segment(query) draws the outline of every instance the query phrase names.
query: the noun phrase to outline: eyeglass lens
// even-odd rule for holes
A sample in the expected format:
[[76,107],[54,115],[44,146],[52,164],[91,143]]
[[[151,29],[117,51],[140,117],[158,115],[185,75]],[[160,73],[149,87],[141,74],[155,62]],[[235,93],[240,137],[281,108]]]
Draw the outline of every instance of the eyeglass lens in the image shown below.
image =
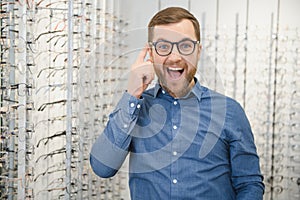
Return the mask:
[[164,56],[168,55],[172,52],[174,44],[176,44],[178,50],[180,54],[185,55],[189,55],[193,53],[194,52],[195,44],[196,43],[191,40],[185,40],[178,42],[174,42],[166,41],[162,40],[155,43],[155,47],[156,51],[159,55]]

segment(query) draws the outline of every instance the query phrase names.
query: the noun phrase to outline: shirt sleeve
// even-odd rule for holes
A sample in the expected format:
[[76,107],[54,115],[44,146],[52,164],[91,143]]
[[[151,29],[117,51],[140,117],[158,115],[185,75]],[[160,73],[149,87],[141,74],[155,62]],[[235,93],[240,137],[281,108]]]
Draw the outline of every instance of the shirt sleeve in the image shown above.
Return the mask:
[[134,127],[138,118],[139,113],[141,106],[143,102],[143,99],[138,99],[125,92],[116,107],[114,111],[110,114],[108,123],[103,132],[97,139],[93,145],[90,154],[90,163],[93,170],[98,176],[106,178],[114,176],[119,169],[122,165],[128,153],[131,140],[130,133]]
[[254,141],[254,137],[248,120],[244,111],[240,105],[236,102],[232,102],[232,104],[228,106],[229,109],[227,117],[228,123],[227,130],[229,133],[230,157],[232,176],[232,183],[237,195],[237,200],[263,200],[264,189],[263,178],[260,171],[259,158],[256,151],[256,147]]

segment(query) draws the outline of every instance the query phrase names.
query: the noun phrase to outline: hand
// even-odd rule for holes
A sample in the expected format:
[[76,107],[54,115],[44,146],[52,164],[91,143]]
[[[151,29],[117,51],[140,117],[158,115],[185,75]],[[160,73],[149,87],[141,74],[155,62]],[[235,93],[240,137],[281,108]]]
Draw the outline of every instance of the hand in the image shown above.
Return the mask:
[[138,99],[147,88],[154,78],[154,73],[155,75],[153,64],[153,63],[149,58],[146,62],[145,60],[146,54],[147,56],[148,45],[146,45],[142,50],[138,56],[137,59],[133,65],[131,66],[127,90],[129,94],[136,97]]

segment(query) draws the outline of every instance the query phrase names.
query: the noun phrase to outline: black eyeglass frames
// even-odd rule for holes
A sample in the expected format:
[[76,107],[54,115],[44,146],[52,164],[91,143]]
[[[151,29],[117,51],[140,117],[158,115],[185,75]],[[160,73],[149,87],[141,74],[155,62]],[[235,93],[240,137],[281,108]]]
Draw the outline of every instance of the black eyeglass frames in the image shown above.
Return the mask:
[[198,44],[201,42],[199,41],[194,41],[189,39],[185,39],[178,42],[172,42],[165,40],[159,40],[155,42],[149,42],[149,44],[154,46],[156,53],[161,56],[166,56],[170,55],[173,49],[174,44],[176,44],[177,48],[179,53],[186,56],[191,54],[194,52],[196,44]]

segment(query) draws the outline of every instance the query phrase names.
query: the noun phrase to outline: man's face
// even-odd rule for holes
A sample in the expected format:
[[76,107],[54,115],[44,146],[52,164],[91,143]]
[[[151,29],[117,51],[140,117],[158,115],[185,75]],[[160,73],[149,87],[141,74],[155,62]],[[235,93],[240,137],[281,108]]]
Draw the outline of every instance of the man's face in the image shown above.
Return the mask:
[[[173,97],[181,97],[185,95],[190,91],[194,84],[194,76],[196,72],[197,68],[197,64],[200,56],[201,48],[201,44],[196,44],[194,52],[191,54],[186,56],[179,53],[176,45],[173,46],[173,50],[170,54],[166,56],[162,56],[158,55],[153,47],[149,50],[150,58],[153,62],[155,72],[158,77],[159,82],[163,88],[169,92]],[[164,25],[158,25],[154,27],[153,36],[152,42],[156,42],[162,40],[173,42],[179,42],[185,39],[189,39],[195,41],[197,40],[195,34],[194,28],[192,23],[188,20],[182,20],[181,22]]]

